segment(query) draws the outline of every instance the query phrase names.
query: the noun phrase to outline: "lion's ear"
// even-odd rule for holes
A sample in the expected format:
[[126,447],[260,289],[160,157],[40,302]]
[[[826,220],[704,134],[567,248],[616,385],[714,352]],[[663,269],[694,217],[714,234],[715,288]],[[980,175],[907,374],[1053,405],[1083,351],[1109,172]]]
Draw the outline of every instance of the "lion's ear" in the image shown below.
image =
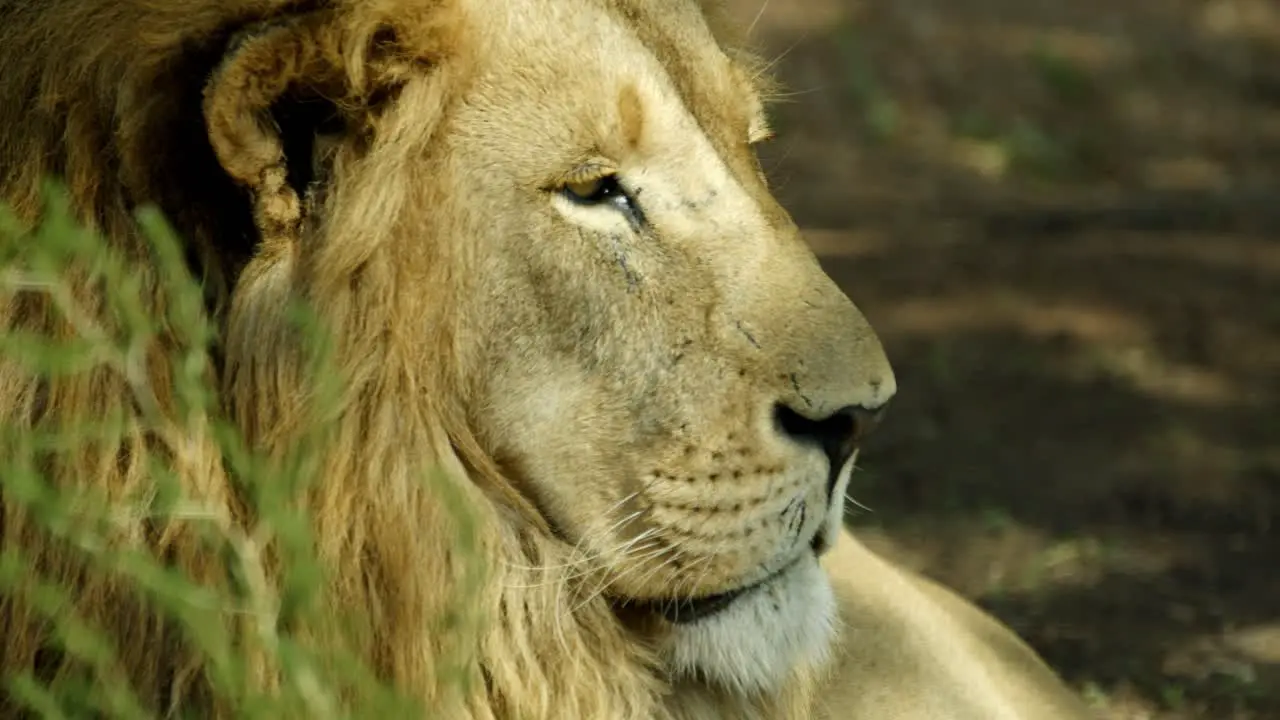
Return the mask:
[[335,147],[352,132],[359,132],[373,103],[385,101],[387,87],[375,87],[379,80],[368,72],[384,78],[397,75],[368,53],[379,53],[393,33],[374,33],[372,46],[350,54],[342,30],[329,12],[317,12],[262,24],[241,32],[204,89],[204,115],[211,145],[223,169],[238,183],[248,188],[253,198],[253,215],[262,240],[297,238],[304,210],[302,200],[310,184],[323,179],[324,169]]

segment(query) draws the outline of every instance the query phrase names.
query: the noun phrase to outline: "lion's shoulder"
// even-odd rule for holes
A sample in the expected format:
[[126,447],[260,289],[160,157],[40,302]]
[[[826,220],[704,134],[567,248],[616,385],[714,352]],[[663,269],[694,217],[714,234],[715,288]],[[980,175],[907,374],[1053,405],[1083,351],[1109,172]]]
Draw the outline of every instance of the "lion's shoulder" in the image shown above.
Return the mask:
[[1076,720],[1090,716],[1078,697],[1069,691],[1029,646],[1005,626],[943,585],[903,568],[872,551],[846,530],[823,562],[837,594],[842,628],[832,677],[824,684],[821,703],[827,714],[818,717],[937,717],[958,715],[1016,720]]

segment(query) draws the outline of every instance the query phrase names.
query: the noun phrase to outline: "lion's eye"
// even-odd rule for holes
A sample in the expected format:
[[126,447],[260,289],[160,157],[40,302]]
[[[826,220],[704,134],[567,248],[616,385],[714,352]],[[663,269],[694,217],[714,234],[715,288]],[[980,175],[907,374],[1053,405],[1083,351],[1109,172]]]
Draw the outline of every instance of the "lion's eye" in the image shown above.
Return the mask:
[[626,195],[613,174],[582,181],[568,182],[564,184],[564,192],[570,199],[582,204],[595,205],[621,200],[626,201]]
[[621,184],[615,174],[606,174],[586,180],[566,181],[561,188],[561,194],[575,204],[593,207],[609,207],[623,214],[637,231],[645,225],[645,216],[633,198]]

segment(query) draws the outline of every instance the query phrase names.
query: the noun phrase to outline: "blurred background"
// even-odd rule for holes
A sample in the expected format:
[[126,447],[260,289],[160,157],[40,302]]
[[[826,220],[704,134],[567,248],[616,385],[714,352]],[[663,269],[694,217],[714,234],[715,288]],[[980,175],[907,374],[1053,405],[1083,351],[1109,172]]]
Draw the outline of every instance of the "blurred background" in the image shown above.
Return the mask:
[[873,547],[961,591],[1017,630],[1107,718],[1280,719],[1280,0],[727,0],[784,85],[771,111],[780,136],[762,151],[771,181],[832,274],[880,332],[897,371],[901,394],[863,454],[849,517]]

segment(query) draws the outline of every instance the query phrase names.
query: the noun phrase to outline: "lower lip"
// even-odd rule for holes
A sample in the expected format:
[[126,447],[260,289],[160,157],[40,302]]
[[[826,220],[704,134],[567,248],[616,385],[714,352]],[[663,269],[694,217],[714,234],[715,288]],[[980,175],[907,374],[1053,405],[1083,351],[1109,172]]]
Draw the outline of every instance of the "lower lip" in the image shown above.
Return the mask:
[[746,586],[726,592],[694,599],[678,599],[643,601],[635,604],[656,614],[671,623],[677,625],[689,624],[719,613],[731,606],[734,602],[767,584],[792,568],[799,560],[797,559],[761,580]]

